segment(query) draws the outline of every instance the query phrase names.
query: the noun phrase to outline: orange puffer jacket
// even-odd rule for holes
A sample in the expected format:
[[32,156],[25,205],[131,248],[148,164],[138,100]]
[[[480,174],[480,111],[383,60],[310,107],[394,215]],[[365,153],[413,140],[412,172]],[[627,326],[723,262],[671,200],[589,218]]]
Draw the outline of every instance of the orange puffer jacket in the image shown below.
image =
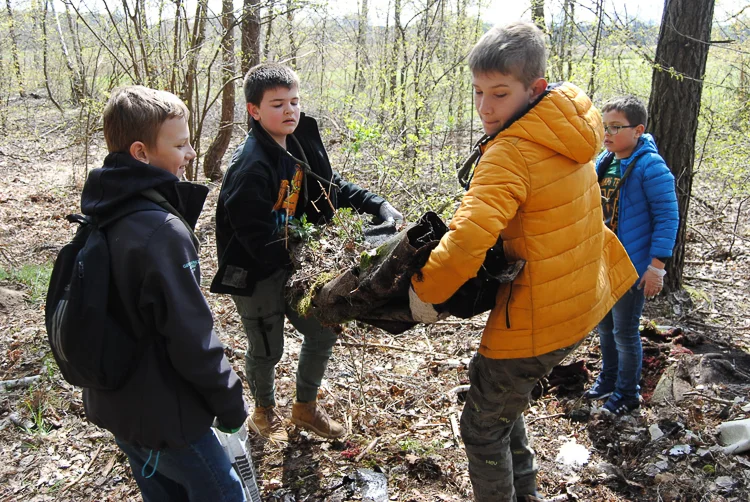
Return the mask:
[[571,345],[584,338],[637,279],[637,274],[622,245],[603,223],[599,188],[592,160],[602,147],[603,129],[600,114],[582,90],[568,83],[550,89],[536,105],[485,145],[470,186],[450,224],[450,229],[430,256],[422,270],[423,280],[411,279],[415,292],[424,301],[436,304],[444,302],[465,282],[476,275],[489,248],[502,236],[505,253],[509,261],[524,259],[528,263],[513,283],[502,285],[484,331],[479,352],[488,358],[499,359],[532,357]]

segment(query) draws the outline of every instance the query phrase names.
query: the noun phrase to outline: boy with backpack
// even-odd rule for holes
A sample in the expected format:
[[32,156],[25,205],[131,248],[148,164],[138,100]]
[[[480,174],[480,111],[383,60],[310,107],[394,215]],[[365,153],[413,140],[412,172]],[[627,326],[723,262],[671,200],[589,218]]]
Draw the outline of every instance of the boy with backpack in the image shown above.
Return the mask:
[[300,113],[299,78],[290,67],[276,63],[264,63],[251,68],[245,77],[244,91],[252,129],[236,151],[223,182],[217,205],[216,234],[219,268],[211,286],[211,292],[232,295],[248,339],[246,358],[246,375],[256,405],[249,424],[256,433],[275,442],[289,441],[283,420],[276,408],[275,391],[275,369],[284,351],[284,317],[305,337],[300,351],[296,380],[296,400],[293,405],[291,419],[294,424],[325,438],[339,438],[346,432],[343,426],[331,418],[317,400],[317,394],[337,337],[337,333],[314,318],[301,316],[285,298],[284,286],[293,268],[285,230],[292,220],[306,216],[308,222],[319,224],[331,221],[337,208],[347,207],[388,220],[402,220],[403,216],[381,197],[343,179],[332,169],[315,120]]
[[602,106],[605,150],[597,160],[597,172],[600,182],[605,222],[623,244],[640,278],[602,319],[598,326],[602,359],[602,370],[594,384],[583,396],[588,399],[607,400],[602,407],[617,415],[625,414],[640,407],[640,383],[643,353],[639,328],[640,320],[646,298],[653,298],[661,291],[666,273],[665,263],[672,255],[679,224],[679,216],[674,177],[658,152],[652,136],[644,133],[648,117],[645,105],[632,95],[610,99]]
[[[132,85],[114,91],[103,112],[104,134],[109,152],[102,168],[92,170],[82,192],[82,211],[95,222],[117,217],[105,228],[111,271],[108,313],[138,341],[128,376],[115,388],[83,388],[84,411],[91,422],[112,432],[120,449],[126,454],[144,500],[245,501],[245,496],[239,479],[211,428],[215,419],[220,430],[230,432],[241,428],[247,416],[241,382],[224,356],[223,347],[214,332],[211,311],[200,289],[198,243],[193,231],[207,194],[207,187],[180,181],[178,177],[196,154],[189,142],[188,111],[183,102],[171,93]],[[103,339],[110,332],[101,328]]]
[[433,305],[445,302],[468,280],[476,276],[489,249],[501,238],[507,261],[526,260],[526,264],[514,281],[500,286],[479,347],[469,366],[470,387],[461,418],[461,433],[469,461],[469,472],[477,502],[538,501],[535,457],[528,438],[523,416],[535,385],[578,345],[637,277],[620,242],[603,224],[599,189],[592,161],[600,149],[603,134],[601,117],[583,91],[568,82],[548,86],[544,78],[546,63],[545,35],[534,24],[518,22],[490,29],[478,42],[469,55],[476,107],[486,135],[479,142],[480,156],[467,190],[447,232],[411,284],[410,303],[414,319],[433,323],[440,317]]

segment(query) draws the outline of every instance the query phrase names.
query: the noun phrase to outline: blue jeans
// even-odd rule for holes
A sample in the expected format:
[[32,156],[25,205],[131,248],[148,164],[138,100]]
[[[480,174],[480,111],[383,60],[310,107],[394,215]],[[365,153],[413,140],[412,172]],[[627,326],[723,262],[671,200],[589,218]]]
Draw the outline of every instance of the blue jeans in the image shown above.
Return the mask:
[[637,285],[631,288],[613,307],[600,323],[598,327],[602,357],[602,370],[598,380],[604,389],[612,389],[625,397],[639,397],[641,371],[643,354],[639,329],[640,319],[644,307],[645,297],[642,289],[637,289]]
[[246,498],[239,478],[218,440],[210,429],[207,433],[185,448],[166,448],[158,451],[136,446],[116,439],[117,446],[127,455],[135,479],[141,492],[144,502],[207,501],[216,502],[246,502]]
[[245,358],[246,377],[256,405],[266,407],[275,406],[275,369],[284,352],[284,317],[304,336],[300,351],[296,379],[296,399],[300,402],[310,402],[315,400],[338,336],[332,329],[324,326],[313,316],[303,317],[288,303],[284,296],[284,289],[289,273],[284,270],[279,270],[267,278],[257,283],[252,296],[232,296],[248,339],[248,346]]

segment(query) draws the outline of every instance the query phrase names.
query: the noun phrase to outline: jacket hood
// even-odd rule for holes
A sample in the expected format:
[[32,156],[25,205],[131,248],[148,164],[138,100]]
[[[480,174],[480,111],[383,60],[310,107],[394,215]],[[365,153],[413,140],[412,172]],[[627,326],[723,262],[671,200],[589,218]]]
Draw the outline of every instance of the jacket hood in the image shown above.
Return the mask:
[[654,139],[652,135],[648,133],[644,133],[640,137],[636,146],[632,154],[627,159],[633,159],[643,154],[650,153],[658,153],[658,149],[655,143]]
[[582,164],[591,161],[600,150],[604,133],[600,114],[583,91],[571,83],[551,84],[541,99],[522,116],[498,134],[498,137],[516,137],[529,140]]
[[141,192],[148,189],[156,189],[179,212],[193,228],[196,223],[208,191],[207,187],[187,182],[180,182],[176,176],[167,171],[139,161],[124,153],[111,153],[105,158],[103,167],[92,170],[89,174],[84,186],[81,197],[81,209],[84,214],[94,216],[106,214],[125,201],[139,197]]

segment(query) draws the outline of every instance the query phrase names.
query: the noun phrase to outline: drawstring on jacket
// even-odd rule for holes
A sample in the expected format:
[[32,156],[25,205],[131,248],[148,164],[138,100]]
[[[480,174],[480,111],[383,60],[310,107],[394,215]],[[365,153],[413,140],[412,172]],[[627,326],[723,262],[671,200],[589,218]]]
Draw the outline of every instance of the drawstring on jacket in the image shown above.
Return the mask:
[[509,305],[511,299],[513,286],[514,281],[511,281],[510,284],[508,297],[506,303],[506,325],[507,329],[510,329],[511,325],[510,326]]
[[153,450],[150,450],[148,458],[143,466],[141,471],[141,475],[146,479],[150,478],[156,473],[160,455],[160,451],[157,449],[157,454],[154,463],[153,468],[150,474],[146,475],[146,468],[149,464],[152,458]]

